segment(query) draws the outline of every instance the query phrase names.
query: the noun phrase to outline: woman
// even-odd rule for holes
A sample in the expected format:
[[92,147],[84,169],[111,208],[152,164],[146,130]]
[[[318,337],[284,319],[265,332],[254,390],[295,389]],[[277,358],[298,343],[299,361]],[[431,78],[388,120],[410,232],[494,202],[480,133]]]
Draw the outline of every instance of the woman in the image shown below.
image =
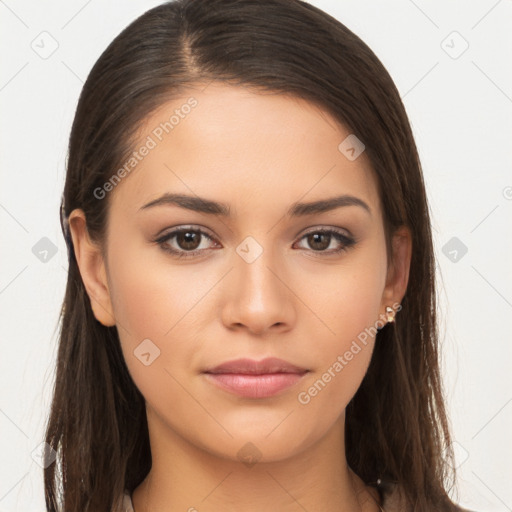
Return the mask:
[[447,496],[455,480],[451,444],[438,364],[434,259],[429,213],[420,163],[405,110],[392,80],[373,52],[352,31],[319,9],[297,0],[176,0],[147,11],[118,35],[95,64],[84,86],[73,122],[61,216],[69,253],[69,274],[63,309],[56,384],[45,441],[58,452],[57,463],[45,469],[46,502],[48,511],[221,511],[240,510],[403,511],[460,510]]

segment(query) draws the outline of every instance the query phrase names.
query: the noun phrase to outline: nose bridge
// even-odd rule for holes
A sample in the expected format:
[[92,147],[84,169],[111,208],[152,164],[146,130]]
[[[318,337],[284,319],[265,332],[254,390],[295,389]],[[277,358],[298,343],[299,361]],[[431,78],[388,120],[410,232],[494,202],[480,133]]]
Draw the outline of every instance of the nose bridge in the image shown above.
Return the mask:
[[268,236],[261,245],[253,236],[248,236],[239,245],[236,250],[239,260],[235,265],[236,271],[240,276],[239,282],[241,286],[238,292],[239,299],[248,301],[252,303],[252,307],[270,307],[273,301],[282,296],[282,283],[276,278],[275,274],[276,270],[270,270],[281,266],[275,253],[274,249],[270,244]]
[[277,324],[282,325],[291,323],[293,319],[293,305],[290,298],[290,294],[283,282],[285,278],[279,274],[283,272],[282,260],[270,244],[268,236],[262,244],[254,237],[248,236],[237,246],[231,282],[229,286],[232,287],[229,304],[225,305],[224,321],[228,324],[244,325],[252,331],[259,332],[269,328]]

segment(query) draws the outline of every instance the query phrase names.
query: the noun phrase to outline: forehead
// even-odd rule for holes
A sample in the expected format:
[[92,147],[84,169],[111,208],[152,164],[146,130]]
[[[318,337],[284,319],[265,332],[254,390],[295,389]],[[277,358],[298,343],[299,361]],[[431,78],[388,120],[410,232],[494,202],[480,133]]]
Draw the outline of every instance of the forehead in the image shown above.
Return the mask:
[[254,208],[268,209],[277,205],[286,206],[301,199],[307,201],[346,193],[363,197],[379,214],[380,208],[374,175],[364,150],[355,160],[350,160],[339,146],[352,136],[350,130],[336,121],[330,114],[311,103],[290,95],[255,92],[247,88],[213,83],[203,89],[191,88],[178,97],[163,104],[142,122],[138,132],[138,140],[133,149],[135,154],[125,166],[124,178],[114,187],[111,207],[122,207],[127,215],[137,211],[142,205],[166,192],[179,192],[220,200],[234,205],[235,211],[251,210],[254,215]]

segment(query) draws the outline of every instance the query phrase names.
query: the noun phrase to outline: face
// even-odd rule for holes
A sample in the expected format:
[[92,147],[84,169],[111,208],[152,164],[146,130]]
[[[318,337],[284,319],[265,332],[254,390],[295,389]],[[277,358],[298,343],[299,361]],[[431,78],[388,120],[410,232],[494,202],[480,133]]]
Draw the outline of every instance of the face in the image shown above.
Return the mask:
[[[306,101],[283,95],[261,95],[244,88],[211,83],[205,90],[195,89],[163,105],[144,122],[135,151],[145,144],[148,150],[139,151],[136,164],[108,194],[110,203],[105,260],[100,266],[96,281],[81,262],[96,318],[106,325],[117,326],[128,370],[147,402],[148,416],[155,425],[212,454],[235,459],[241,447],[251,441],[264,461],[278,460],[303,451],[343,425],[345,407],[356,392],[367,370],[374,344],[375,328],[383,325],[385,307],[399,303],[404,291],[388,268],[382,213],[375,179],[365,152],[354,160],[337,148],[351,133],[326,113]],[[223,374],[204,373],[219,365],[242,358],[257,361],[276,357],[294,366],[255,370],[259,375],[247,375],[245,369],[232,368]],[[342,197],[329,207],[325,201]]]

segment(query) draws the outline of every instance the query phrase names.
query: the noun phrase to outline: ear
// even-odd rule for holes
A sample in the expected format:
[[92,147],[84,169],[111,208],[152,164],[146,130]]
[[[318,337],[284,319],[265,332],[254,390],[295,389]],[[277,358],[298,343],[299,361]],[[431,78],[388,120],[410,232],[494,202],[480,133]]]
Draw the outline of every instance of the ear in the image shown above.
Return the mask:
[[386,284],[383,292],[381,306],[381,318],[386,318],[386,306],[392,307],[396,313],[400,308],[398,307],[406,292],[409,278],[410,266],[412,250],[412,237],[409,229],[405,226],[402,226],[393,233],[391,245],[392,249],[392,257],[388,265]]
[[74,251],[82,279],[88,295],[95,318],[102,324],[106,326],[114,326],[115,322],[105,268],[105,264],[100,246],[90,239],[87,229],[85,214],[82,209],[74,209],[69,216],[69,226],[73,243]]

